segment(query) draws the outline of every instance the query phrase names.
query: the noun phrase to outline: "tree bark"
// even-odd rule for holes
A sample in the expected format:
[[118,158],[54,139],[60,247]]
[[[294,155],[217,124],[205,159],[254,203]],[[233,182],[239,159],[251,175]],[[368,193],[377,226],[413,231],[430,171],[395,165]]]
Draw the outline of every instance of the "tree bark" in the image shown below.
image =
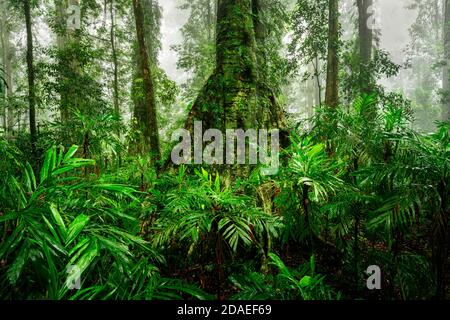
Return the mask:
[[[66,43],[66,31],[61,30],[65,30],[67,3],[66,1],[56,1],[55,6],[56,18],[60,29],[56,34],[56,42],[58,51],[61,52],[65,49]],[[60,93],[60,105],[59,109],[62,122],[66,122],[68,119],[67,101],[68,101],[67,95],[63,89]]]
[[[156,32],[155,28],[158,28],[159,23],[157,19],[156,7],[153,0],[140,0],[143,14],[144,34],[145,42],[149,59],[150,68],[153,68],[157,63],[158,48],[157,37],[160,31]],[[134,106],[133,115],[138,120],[138,110],[142,110],[145,109],[145,98],[143,94],[144,89],[141,80],[143,77],[140,59],[140,53],[139,46],[136,39],[134,43],[133,52],[133,67],[134,65],[133,76],[132,98]]]
[[115,35],[115,19],[114,4],[114,0],[110,0],[110,12],[111,20],[110,33],[111,49],[112,53],[113,71],[113,97],[114,111],[117,117],[120,117],[119,91],[118,86],[118,62],[116,46]]
[[444,121],[448,120],[450,117],[450,0],[444,0],[444,56],[443,79],[443,87],[444,99],[442,117]]
[[322,105],[322,89],[320,73],[321,67],[321,63],[318,55],[316,55],[316,56],[313,63],[314,72],[315,84],[315,94],[316,106],[318,106]]
[[327,76],[325,104],[330,107],[337,107],[339,103],[338,78],[339,70],[338,47],[339,49],[339,5],[338,0],[329,0],[329,22],[328,45],[327,70]]
[[[5,32],[7,24],[5,15],[3,12],[0,18],[0,40],[2,56],[2,61],[4,68],[0,74],[0,92],[5,102],[3,106],[2,115],[2,125],[5,137],[7,133],[7,102],[8,98],[7,91],[6,77],[5,73],[7,56],[8,52],[5,44]],[[3,1],[0,4],[0,8],[4,13]]]
[[26,57],[27,63],[28,83],[29,95],[28,93],[29,111],[29,124],[32,150],[33,154],[36,154],[37,131],[36,128],[36,107],[35,84],[34,57],[33,56],[33,43],[32,26],[31,15],[30,0],[24,0],[24,11],[26,23],[27,45],[27,52]]
[[[307,98],[306,109],[306,114],[309,120],[310,119],[314,116],[314,107],[318,106],[319,104],[317,95],[318,95],[317,91],[318,91],[316,82],[315,78],[311,78],[306,81]],[[314,67],[312,63],[311,62],[308,66],[308,71],[312,76],[314,73]],[[311,123],[308,123],[308,129],[311,129]]]
[[[208,35],[208,39],[211,41],[213,41],[213,34],[211,26],[213,24],[214,18],[213,9],[214,11],[215,7],[216,6],[212,5],[211,0],[208,0],[207,3],[207,23],[208,27],[207,29]],[[217,0],[213,0],[214,4],[216,1]]]
[[192,131],[194,120],[202,121],[204,128],[215,128],[219,129],[234,128],[242,128],[275,127],[279,128],[283,127],[283,115],[270,88],[266,87],[263,80],[264,76],[259,72],[258,61],[258,43],[261,43],[263,35],[258,17],[261,6],[258,0],[218,0],[216,35],[216,69],[208,80],[194,103],[185,126]]
[[[140,0],[132,0],[135,19],[137,40],[139,51],[139,57],[140,67],[143,78],[145,102],[144,108],[139,108],[136,113],[139,124],[144,136],[144,143],[149,143],[150,150],[153,160],[159,161],[160,157],[159,137],[157,121],[156,106],[155,94],[154,89],[152,75],[149,63],[149,56],[145,40],[144,29],[144,16]],[[144,145],[144,150],[147,149]]]
[[5,120],[6,124],[6,129],[5,131],[9,136],[13,131],[16,119],[16,118],[13,106],[13,69],[14,49],[11,43],[11,37],[10,26],[7,20],[7,16],[6,14],[8,9],[5,0],[3,0],[1,3],[2,18],[1,16],[2,24],[1,32],[2,34],[2,50],[3,54],[4,74],[4,78],[7,87],[6,92]]
[[[70,52],[72,55],[72,52],[68,51],[72,45],[79,41],[79,35],[76,30],[68,29],[68,18],[67,11],[70,5],[80,7],[80,0],[63,0],[61,1],[56,1],[56,11],[58,23],[57,42],[57,47],[60,53],[65,54]],[[73,88],[68,77],[61,77],[63,83],[65,83],[65,87],[59,92],[60,96],[60,113],[62,122],[67,123],[71,117],[70,107],[78,108],[79,104],[79,98],[77,92]],[[80,72],[79,64],[76,57],[72,56],[72,58],[65,67],[69,69],[77,77]]]
[[361,87],[361,93],[368,94],[372,93],[371,92],[372,83],[371,74],[367,72],[370,63],[372,58],[373,31],[368,25],[370,16],[368,11],[373,4],[373,0],[357,0],[358,11],[359,15],[359,42],[360,60],[360,64],[359,79]]

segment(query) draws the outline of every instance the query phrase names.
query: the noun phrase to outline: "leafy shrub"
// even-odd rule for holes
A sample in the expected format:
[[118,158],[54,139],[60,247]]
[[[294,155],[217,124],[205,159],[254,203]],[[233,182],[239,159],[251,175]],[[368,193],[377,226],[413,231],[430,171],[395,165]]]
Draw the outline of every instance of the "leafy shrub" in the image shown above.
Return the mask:
[[240,291],[236,294],[232,296],[232,299],[239,300],[325,300],[339,299],[340,295],[335,293],[333,289],[324,283],[325,277],[315,273],[315,263],[314,256],[312,256],[309,264],[299,266],[298,268],[293,270],[289,269],[277,255],[271,253],[269,256],[271,261],[270,264],[276,268],[277,273],[274,275],[266,275],[256,272],[252,272],[242,275],[234,275],[230,278],[233,283]]

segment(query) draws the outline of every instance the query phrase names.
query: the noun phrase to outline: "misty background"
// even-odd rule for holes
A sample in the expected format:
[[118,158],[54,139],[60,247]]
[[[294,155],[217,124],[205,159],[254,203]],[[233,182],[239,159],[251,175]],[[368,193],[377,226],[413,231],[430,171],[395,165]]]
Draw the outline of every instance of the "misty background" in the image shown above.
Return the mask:
[[[417,97],[417,90],[424,85],[417,82],[416,70],[407,64],[408,60],[407,50],[412,41],[411,28],[418,16],[418,10],[409,8],[416,0],[374,0],[374,10],[373,15],[375,28],[378,29],[378,47],[388,52],[392,61],[402,66],[397,76],[386,79],[381,79],[381,84],[389,91],[400,93],[415,104]],[[158,55],[159,66],[166,72],[169,78],[179,86],[187,83],[191,75],[184,70],[177,68],[179,55],[172,47],[183,44],[183,35],[181,29],[188,20],[190,13],[188,9],[179,8],[185,2],[181,0],[160,0],[158,3],[162,10],[161,29],[161,49]],[[415,108],[415,128],[427,131],[435,130],[434,121],[439,120],[439,114],[437,110],[431,113],[428,107],[431,103],[438,105],[439,91],[441,80],[437,78],[432,87],[437,83],[439,87],[431,88],[432,98],[416,104],[421,106]],[[287,109],[303,110],[305,105],[305,88],[300,79],[290,79],[290,89],[285,91],[286,97]],[[34,32],[38,48],[44,48],[54,41],[52,33],[45,20],[45,14],[35,16],[35,23]],[[355,33],[355,27],[354,22],[358,16],[354,4],[355,0],[342,0],[341,5],[351,9],[349,15],[348,11],[343,11],[340,19],[343,30],[343,37],[352,37]],[[17,30],[13,37],[18,54],[24,54],[26,43],[24,30]],[[93,34],[108,19],[106,15],[89,24]],[[182,114],[184,107],[181,102],[172,107],[171,113]],[[431,66],[421,66],[425,69],[425,74],[435,74]],[[131,112],[125,109],[124,119],[131,119]],[[43,118],[48,118],[50,114],[45,110],[40,113]],[[292,6],[296,0],[283,0]],[[19,72],[25,76],[23,69]],[[418,62],[424,64],[423,60]],[[287,35],[290,30],[286,30]]]
[[[412,9],[406,8],[413,2],[410,0],[375,0],[375,6],[378,11],[376,14],[377,24],[381,30],[380,47],[388,51],[392,56],[392,60],[398,64],[403,64],[406,58],[405,51],[411,40],[409,29],[417,17],[417,11]],[[180,30],[186,22],[190,14],[189,10],[181,10],[179,7],[181,0],[164,0],[159,3],[163,10],[163,15],[161,28],[162,36],[162,49],[159,56],[159,60],[160,64],[170,77],[179,84],[185,83],[188,75],[184,71],[177,69],[178,54],[170,48],[174,45],[182,44],[183,38]],[[346,0],[342,2],[354,2],[354,0]],[[387,83],[394,81],[394,79],[390,79]]]

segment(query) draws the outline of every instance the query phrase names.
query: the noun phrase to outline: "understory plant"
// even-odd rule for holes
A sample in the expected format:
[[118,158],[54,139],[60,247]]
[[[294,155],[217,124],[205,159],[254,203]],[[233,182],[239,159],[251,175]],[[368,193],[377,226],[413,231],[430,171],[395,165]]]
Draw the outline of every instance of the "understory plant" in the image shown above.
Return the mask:
[[35,176],[32,167],[27,162],[23,163],[16,158],[20,153],[2,142],[1,147],[10,161],[11,166],[6,169],[1,181],[0,196],[2,200],[0,223],[3,231],[0,246],[0,296],[4,299],[163,299],[181,298],[182,294],[204,297],[201,291],[175,280],[161,277],[157,265],[164,265],[164,259],[145,241],[137,235],[124,228],[125,222],[138,219],[126,214],[123,205],[137,200],[135,189],[124,185],[100,182],[94,177],[86,177],[83,168],[95,163],[91,160],[76,158],[78,147],[74,146],[64,152],[63,148],[53,147],[47,151],[39,175]]

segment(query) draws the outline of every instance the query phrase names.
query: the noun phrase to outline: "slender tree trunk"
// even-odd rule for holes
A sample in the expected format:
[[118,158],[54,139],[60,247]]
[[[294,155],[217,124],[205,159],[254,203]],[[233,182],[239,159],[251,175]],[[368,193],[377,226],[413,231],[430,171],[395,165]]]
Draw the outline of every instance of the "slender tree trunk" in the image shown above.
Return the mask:
[[[67,22],[66,19],[67,1],[55,1],[55,5],[56,19],[59,27],[62,31],[57,32],[56,37],[56,42],[58,51],[62,53],[65,48],[66,44],[66,26]],[[62,122],[66,122],[68,119],[67,101],[68,101],[67,95],[63,89],[60,93],[60,114]]]
[[145,104],[145,108],[137,110],[137,118],[144,135],[146,141],[143,143],[149,143],[151,153],[154,160],[159,162],[160,156],[159,135],[158,130],[156,108],[156,103],[153,82],[152,75],[149,63],[149,56],[145,40],[144,29],[144,16],[140,0],[132,0],[135,19],[137,40],[139,49],[139,54],[140,66],[143,77]]
[[[67,1],[62,0],[64,1],[55,1],[55,8],[56,18],[58,25],[58,27],[65,30],[66,24],[67,23],[66,19]],[[66,32],[58,32],[56,35],[56,42],[58,50],[62,50],[64,48],[66,40],[65,33]]]
[[[441,19],[442,9],[441,4],[441,0],[435,0],[434,3],[433,25],[433,28],[435,32],[435,37],[436,41],[440,41],[441,39],[441,28],[440,27],[442,23]],[[445,7],[445,1],[447,0],[443,0],[444,2],[443,6],[444,4]]]
[[8,10],[6,1],[2,0],[0,4],[0,8],[2,12],[1,18],[2,24],[1,32],[2,36],[1,40],[3,56],[4,72],[4,79],[6,83],[7,87],[6,91],[5,122],[5,131],[8,135],[12,133],[15,123],[15,114],[13,106],[13,68],[12,68],[14,56],[14,50],[11,43],[11,33],[9,29],[10,27],[7,20],[7,14]]
[[369,9],[373,4],[373,0],[357,0],[358,11],[359,15],[359,42],[360,60],[360,64],[359,79],[361,87],[361,93],[370,94],[372,86],[372,81],[371,74],[367,72],[370,63],[372,59],[373,31],[369,25],[370,14],[369,16]]
[[24,11],[26,23],[27,45],[27,53],[26,57],[27,63],[28,83],[29,89],[28,99],[29,103],[29,123],[31,139],[32,153],[36,154],[37,131],[36,128],[36,108],[35,85],[35,74],[34,67],[33,46],[32,23],[31,19],[31,15],[30,0],[24,0]]
[[[69,6],[73,6],[80,7],[80,0],[62,0],[55,3],[56,15],[59,29],[57,33],[57,47],[59,51],[63,55],[67,53],[68,48],[79,40],[76,30],[68,28],[69,20],[68,22],[69,17],[67,13]],[[71,80],[64,77],[62,77],[62,82],[66,83],[65,88],[60,91],[60,113],[62,122],[67,123],[71,117],[70,107],[74,107],[77,108],[79,104],[77,94],[70,84],[67,84]],[[72,57],[72,60],[68,62],[66,67],[70,69],[75,74],[80,73],[78,61],[76,57]]]
[[315,60],[313,64],[314,70],[314,76],[316,84],[315,89],[315,93],[316,105],[318,106],[322,105],[322,88],[320,74],[321,67],[321,63],[319,58],[316,54]]
[[[306,112],[309,119],[313,117],[314,115],[314,107],[318,105],[319,104],[316,97],[317,93],[317,86],[314,78],[311,78],[307,80],[307,86],[306,84],[307,92],[307,102],[306,106],[307,110]],[[308,67],[309,72],[310,74],[314,74],[314,68],[312,63],[310,63]],[[308,124],[308,129],[312,128],[311,127],[311,123]]]
[[[121,116],[120,104],[119,99],[120,99],[119,94],[118,69],[119,71],[118,59],[116,45],[115,19],[115,10],[114,6],[115,2],[114,0],[110,0],[110,16],[111,20],[110,33],[111,49],[112,53],[113,71],[113,98],[114,112],[116,117],[120,120]],[[122,164],[122,156],[119,151],[118,158],[118,162],[119,168]],[[121,130],[117,128],[117,134],[119,138],[121,134]],[[106,4],[105,6],[105,12],[106,10]]]
[[330,107],[334,107],[338,106],[339,102],[338,82],[339,66],[338,56],[339,40],[339,5],[338,0],[329,0],[329,22],[328,45],[327,70],[327,76],[326,91],[325,104]]
[[444,57],[443,78],[443,82],[444,102],[443,106],[442,119],[445,121],[449,119],[450,115],[450,0],[444,0]]
[[120,111],[118,81],[118,62],[116,46],[115,35],[115,21],[114,4],[114,0],[110,0],[110,13],[111,19],[110,36],[111,46],[113,65],[113,95],[114,109],[116,116],[120,117]]
[[[2,97],[3,98],[5,102],[3,106],[2,115],[2,125],[4,133],[5,137],[6,136],[7,130],[7,94],[7,88],[4,88],[4,84],[6,83],[4,72],[5,67],[6,63],[6,57],[7,53],[5,43],[5,39],[4,35],[6,27],[6,20],[2,18],[4,18],[4,14],[3,13],[0,17],[0,40],[2,56],[3,72],[0,76],[1,77],[0,81],[0,85]],[[3,11],[3,3],[0,3],[0,7]]]
[[[5,137],[7,133],[7,97],[8,99],[7,92],[7,88],[4,88],[4,85],[3,80],[6,84],[5,76],[4,73],[0,74],[1,78],[0,88],[2,88],[1,94],[5,102],[2,112],[2,125],[4,133]],[[2,55],[2,63],[4,67],[6,64],[6,59],[7,53],[5,44],[4,33],[6,22],[7,21],[3,21],[2,17],[0,17],[0,36]],[[4,69],[6,69],[5,66]]]
[[[158,14],[155,12],[156,8],[154,0],[140,0],[143,13],[144,33],[144,38],[149,60],[149,66],[151,69],[157,65],[157,40],[153,33],[158,31],[154,29],[158,27]],[[133,116],[137,121],[138,128],[143,122],[139,120],[139,110],[145,110],[146,106],[143,83],[142,81],[143,77],[141,65],[139,44],[136,39],[133,45],[133,79],[132,98],[134,107],[133,112]],[[135,143],[133,152],[141,153],[149,149],[149,142],[144,147],[142,143]],[[137,129],[142,130],[142,127]]]
[[[207,3],[207,23],[208,27],[207,29],[208,35],[208,39],[209,41],[213,41],[213,34],[212,27],[214,14],[213,16],[213,7],[211,1],[211,0],[208,0]],[[214,1],[216,0],[213,0]]]

